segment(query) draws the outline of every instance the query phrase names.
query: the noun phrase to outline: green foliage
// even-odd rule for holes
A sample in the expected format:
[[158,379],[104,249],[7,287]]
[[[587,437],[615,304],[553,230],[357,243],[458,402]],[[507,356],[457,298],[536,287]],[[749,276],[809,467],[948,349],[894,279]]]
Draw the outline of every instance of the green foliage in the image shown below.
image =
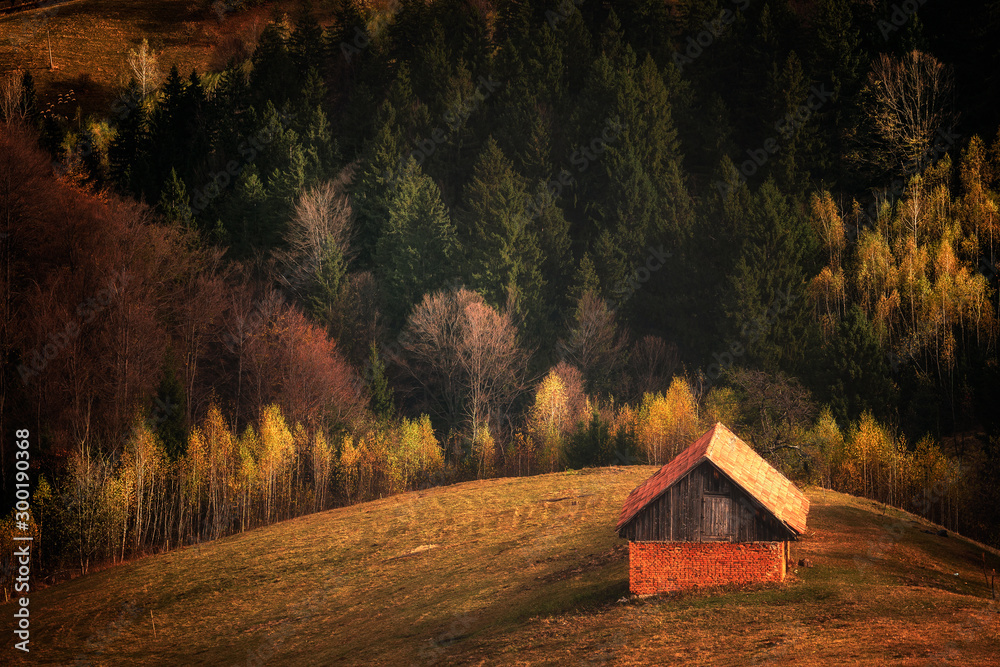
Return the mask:
[[892,372],[887,355],[879,343],[876,333],[861,308],[854,304],[841,322],[836,336],[825,349],[821,366],[824,370],[821,385],[824,389],[824,399],[830,403],[835,417],[842,422],[856,419],[866,410],[872,411],[883,420],[891,415],[891,406],[897,402],[896,389],[892,381]]
[[459,239],[463,247],[465,281],[468,286],[479,291],[490,305],[501,308],[509,294],[514,294],[523,313],[534,315],[539,312],[542,295],[541,258],[536,238],[531,229],[524,205],[525,193],[523,180],[514,171],[511,163],[503,154],[496,142],[491,137],[486,143],[466,187],[456,218]]
[[322,250],[313,283],[310,287],[306,299],[309,311],[317,321],[322,322],[328,329],[336,324],[336,313],[339,309],[343,290],[346,280],[347,264],[339,245],[335,239],[328,236],[322,241]]
[[[408,420],[442,398],[404,390],[438,381],[417,373],[407,388],[367,341],[392,339],[420,299],[459,279],[490,305],[511,315],[519,349],[531,351],[525,375],[538,378],[560,353],[584,371],[589,391],[611,404],[586,412],[583,427],[532,430],[530,382],[513,387],[501,415],[452,421],[448,443],[471,450],[464,462],[467,475],[484,476],[516,469],[498,454],[514,452],[518,471],[669,458],[701,426],[719,419],[747,432],[787,471],[880,498],[917,489],[894,465],[951,475],[947,456],[926,442],[913,454],[901,451],[893,423],[914,441],[926,432],[996,431],[996,291],[998,156],[973,139],[957,170],[948,157],[892,194],[877,220],[864,220],[873,193],[891,186],[852,162],[870,143],[863,133],[870,54],[919,47],[957,65],[963,121],[995,128],[988,75],[998,64],[988,46],[955,50],[925,29],[934,13],[914,17],[887,37],[877,27],[893,3],[818,2],[805,20],[785,0],[750,4],[713,32],[711,45],[688,49],[726,5],[715,0],[662,3],[501,2],[494,10],[481,2],[404,0],[392,17],[356,2],[335,3],[329,30],[321,27],[309,9],[266,25],[248,60],[234,59],[220,75],[183,77],[177,67],[146,97],[131,80],[112,108],[110,123],[39,113],[31,74],[23,75],[19,113],[41,128],[41,141],[82,185],[108,186],[150,203],[175,224],[197,220],[207,267],[191,274],[224,287],[205,291],[204,318],[191,327],[191,371],[205,387],[234,367],[235,387],[217,383],[224,400],[248,394],[264,359],[313,367],[314,361],[281,357],[261,308],[240,313],[231,276],[238,272],[262,283],[281,282],[268,261],[286,249],[286,227],[303,190],[337,178],[348,195],[343,238],[323,238],[309,285],[295,285],[299,308],[334,332],[356,367],[368,356],[370,409],[378,419],[345,433],[313,433],[256,424],[251,413],[236,414],[243,438],[217,414],[201,434],[184,421],[209,399],[186,394],[170,365],[158,385],[127,380],[131,406],[184,405],[153,433],[134,432],[128,456],[163,445],[185,500],[173,540],[198,539],[312,508],[394,492],[431,479],[433,465],[417,456],[441,449],[427,418]],[[53,493],[72,500],[54,529],[81,566],[151,545],[145,511],[163,499],[160,486],[138,491],[124,464],[111,455],[124,434],[75,457]],[[732,361],[731,386],[680,385],[631,407],[610,398],[638,398],[639,344],[649,336],[677,347],[669,368],[707,369],[715,357]],[[266,322],[220,360],[212,357],[216,331],[228,334],[239,317]],[[996,443],[988,437],[965,460],[983,471],[975,483],[995,490]],[[801,109],[815,85],[834,94],[790,133],[777,129]],[[214,485],[197,481],[201,454],[224,461]],[[772,137],[779,145],[755,169],[736,171]],[[990,19],[964,44],[989,43]],[[816,422],[803,386],[827,407]],[[801,414],[792,417],[781,401],[791,395]],[[303,479],[315,479],[316,488],[290,490]],[[181,273],[162,280],[186,290]],[[826,214],[807,218],[808,201]]]
[[176,169],[171,168],[170,177],[162,193],[160,200],[160,210],[168,220],[186,225],[192,223],[192,212],[189,204],[190,200],[184,182],[178,177]]
[[584,427],[572,434],[567,447],[566,460],[568,467],[577,469],[592,466],[620,464],[615,458],[612,452],[613,442],[608,424],[601,419],[597,411],[593,411]]
[[726,312],[730,323],[730,340],[745,349],[748,358],[769,370],[784,369],[793,372],[801,371],[807,360],[806,351],[811,348],[816,336],[815,324],[811,321],[804,288],[807,272],[815,263],[816,248],[812,233],[795,207],[770,179],[745,204],[746,208],[733,212],[742,233],[742,247],[731,273]]
[[439,190],[435,183],[425,175],[412,158],[402,172],[390,195],[386,231],[379,239],[376,253],[380,279],[383,286],[384,313],[398,327],[421,296],[443,286],[454,274],[454,262],[458,245],[457,238]]
[[378,346],[373,342],[370,347],[369,364],[370,377],[368,387],[371,398],[371,408],[376,415],[385,419],[391,418],[395,412],[395,408],[393,400],[393,390],[389,384],[384,363],[378,350]]
[[154,397],[148,420],[151,427],[157,434],[169,460],[173,463],[185,454],[188,432],[186,397],[183,386],[174,369],[172,356],[168,355],[167,359],[157,392]]

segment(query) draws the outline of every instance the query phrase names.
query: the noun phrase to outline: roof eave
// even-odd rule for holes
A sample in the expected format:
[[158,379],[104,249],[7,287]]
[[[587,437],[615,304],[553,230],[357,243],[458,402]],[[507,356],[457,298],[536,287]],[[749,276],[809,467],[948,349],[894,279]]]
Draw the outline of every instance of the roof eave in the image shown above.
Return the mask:
[[[702,462],[706,460],[712,461],[706,453],[696,460],[672,483],[663,489],[645,503],[637,508],[627,519],[620,520],[615,529],[616,534],[635,518],[644,509],[650,505],[668,491]],[[633,493],[653,479],[652,477],[632,491]]]

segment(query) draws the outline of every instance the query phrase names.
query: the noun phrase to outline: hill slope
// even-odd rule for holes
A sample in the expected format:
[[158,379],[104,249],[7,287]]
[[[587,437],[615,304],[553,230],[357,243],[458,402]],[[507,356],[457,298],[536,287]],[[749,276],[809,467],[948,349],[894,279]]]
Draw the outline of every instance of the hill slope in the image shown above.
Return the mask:
[[[243,0],[213,3],[184,0],[78,0],[74,2],[46,4],[43,8],[0,16],[0,72],[12,69],[28,69],[35,78],[42,109],[62,99],[70,100],[54,107],[55,112],[72,117],[78,100],[86,113],[108,114],[125,71],[128,51],[145,38],[158,56],[162,76],[175,63],[184,77],[195,67],[202,75],[208,69],[221,70],[230,56],[242,53],[240,49],[254,43],[259,32],[273,15],[285,12],[293,16],[301,0],[276,0],[244,11],[234,11],[246,4]],[[327,8],[317,8],[320,21],[327,21]],[[56,70],[48,70],[50,44]]]
[[[656,469],[631,467],[474,482],[416,492],[306,517],[89,575],[31,595],[32,664],[585,664],[763,664],[774,659],[790,664],[999,664],[998,607],[988,601],[981,571],[982,547],[957,536],[941,537],[921,531],[930,526],[907,514],[834,492],[810,488],[809,532],[793,548],[793,557],[810,559],[815,567],[799,568],[784,585],[619,603],[627,593],[627,547],[612,533],[618,511],[628,492]],[[988,566],[1000,568],[1000,556],[988,552]]]

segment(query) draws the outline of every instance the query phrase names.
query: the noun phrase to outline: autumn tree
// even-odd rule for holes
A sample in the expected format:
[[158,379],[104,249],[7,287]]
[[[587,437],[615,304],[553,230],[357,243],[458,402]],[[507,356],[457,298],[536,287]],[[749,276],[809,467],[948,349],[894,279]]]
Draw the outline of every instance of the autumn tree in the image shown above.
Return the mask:
[[579,299],[574,320],[569,323],[567,336],[559,340],[557,346],[562,357],[580,369],[586,379],[588,393],[611,393],[626,350],[626,338],[619,328],[614,311],[609,308],[606,302],[594,293],[588,291]]
[[646,394],[638,411],[637,420],[637,439],[649,463],[658,465],[670,461],[697,437],[699,427],[697,402],[687,381],[680,377],[675,377],[666,393]]
[[583,391],[583,381],[579,370],[565,362],[560,362],[557,366],[553,367],[536,387],[534,403],[529,412],[529,428],[540,448],[540,463],[551,471],[561,468],[566,462],[568,438],[580,423],[587,418],[589,403]]
[[517,343],[517,332],[508,314],[496,311],[476,293],[463,288],[458,290],[427,294],[410,316],[401,338],[402,355],[400,361],[419,388],[424,401],[453,428],[465,421],[471,436],[474,441],[482,427],[494,423],[494,433],[503,416],[507,415],[512,402],[523,389],[524,356]]
[[143,97],[147,96],[155,89],[158,84],[160,73],[157,54],[150,49],[147,39],[143,39],[137,48],[130,49],[127,55],[126,62],[128,74],[136,80]]
[[874,137],[879,143],[878,150],[867,152],[879,166],[897,173],[915,171],[926,164],[940,133],[950,131],[958,118],[952,107],[953,78],[950,70],[930,54],[915,50],[897,59],[882,53],[875,62],[867,85],[875,103],[869,112],[869,120],[874,129]]

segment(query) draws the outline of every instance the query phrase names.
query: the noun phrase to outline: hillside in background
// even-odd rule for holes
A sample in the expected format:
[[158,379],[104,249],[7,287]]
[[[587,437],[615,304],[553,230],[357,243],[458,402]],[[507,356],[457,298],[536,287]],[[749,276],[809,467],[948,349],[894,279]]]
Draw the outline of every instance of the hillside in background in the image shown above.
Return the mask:
[[904,512],[831,491],[810,488],[809,530],[792,549],[794,559],[808,559],[814,566],[794,569],[784,585],[628,601],[627,547],[612,530],[626,494],[655,470],[654,466],[604,468],[531,477],[477,481],[409,493],[299,518],[206,544],[151,557],[48,588],[32,596],[32,664],[154,665],[159,664],[356,664],[379,665],[481,664],[622,665],[650,664],[927,665],[987,665],[1000,655],[1000,615],[983,582],[982,565],[1000,567],[999,553],[957,535],[937,536],[935,526]]
[[[302,4],[297,0],[263,3],[238,0],[211,2],[193,2],[186,0],[135,0],[125,3],[108,0],[78,0],[64,3],[46,3],[45,7],[0,16],[0,71],[17,68],[30,71],[37,81],[42,104],[63,102],[58,113],[73,114],[78,101],[84,113],[108,113],[118,90],[128,79],[123,79],[128,51],[145,38],[165,63],[176,64],[182,72],[222,70],[230,57],[245,57],[273,13],[293,12]],[[47,36],[51,44],[54,69],[49,69]]]

